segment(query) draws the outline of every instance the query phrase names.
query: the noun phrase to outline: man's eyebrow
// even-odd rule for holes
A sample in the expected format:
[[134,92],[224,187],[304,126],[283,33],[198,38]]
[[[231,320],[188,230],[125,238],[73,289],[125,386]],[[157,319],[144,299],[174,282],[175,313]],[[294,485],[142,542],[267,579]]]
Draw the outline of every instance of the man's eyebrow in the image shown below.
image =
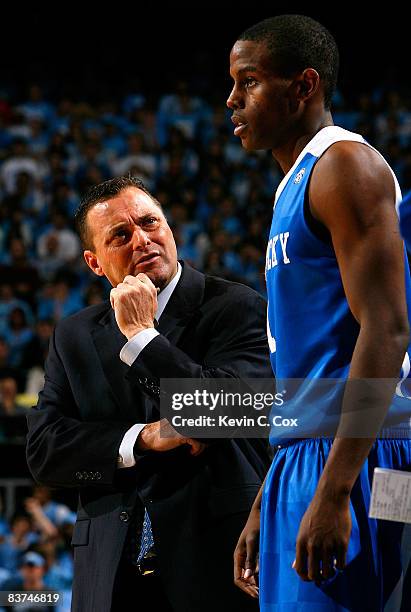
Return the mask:
[[148,212],[146,213],[141,215],[139,218],[140,221],[143,221],[150,218],[155,217],[159,217],[159,215],[157,213],[153,212]]
[[257,72],[258,70],[259,69],[255,66],[251,65],[247,65],[247,66],[241,68],[237,71],[239,75],[240,74],[246,72]]
[[[129,227],[130,223],[127,221],[121,221],[115,225],[110,228],[107,232],[108,236],[112,236],[114,234],[120,229],[125,229]],[[155,213],[151,212],[148,212],[141,215],[137,218],[137,223],[140,223],[145,221],[153,217],[159,218],[158,217],[160,216]]]
[[129,223],[125,222],[121,222],[111,227],[107,232],[108,236],[110,236],[120,229],[127,228],[129,225]]

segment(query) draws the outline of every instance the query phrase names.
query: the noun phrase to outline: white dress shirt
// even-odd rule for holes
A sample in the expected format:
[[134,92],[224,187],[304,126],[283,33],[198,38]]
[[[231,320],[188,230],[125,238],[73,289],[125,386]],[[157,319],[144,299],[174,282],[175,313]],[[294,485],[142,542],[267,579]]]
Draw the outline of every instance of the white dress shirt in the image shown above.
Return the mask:
[[[127,342],[120,352],[120,359],[129,366],[131,366],[145,347],[160,333],[153,328],[148,328],[138,333]],[[135,424],[125,434],[120,445],[118,459],[118,468],[124,468],[133,467],[136,463],[133,451],[135,443],[139,434],[146,424]],[[179,262],[177,262],[177,273],[165,288],[158,294],[157,301],[158,306],[155,317],[158,322],[181,276],[182,268]]]

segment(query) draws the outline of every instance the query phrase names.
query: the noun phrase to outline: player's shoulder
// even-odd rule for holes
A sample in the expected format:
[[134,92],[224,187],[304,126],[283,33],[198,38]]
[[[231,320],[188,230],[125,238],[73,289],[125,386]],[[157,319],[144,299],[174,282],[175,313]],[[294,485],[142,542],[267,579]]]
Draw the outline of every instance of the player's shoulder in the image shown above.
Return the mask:
[[314,167],[310,183],[310,202],[315,215],[323,206],[331,211],[332,203],[338,208],[341,203],[337,200],[344,199],[358,202],[362,199],[367,210],[368,206],[366,195],[370,199],[381,198],[390,200],[395,199],[396,187],[394,175],[387,162],[379,152],[366,143],[340,140],[332,144],[319,159]]
[[313,181],[317,176],[327,174],[336,179],[346,179],[354,176],[365,175],[379,171],[390,173],[389,166],[381,154],[375,149],[365,142],[361,142],[348,140],[339,140],[330,145],[318,160],[313,173]]
[[397,184],[393,172],[381,154],[366,143],[347,141],[341,140],[336,142],[324,153],[315,166],[311,178],[309,189],[309,199],[311,212],[316,219],[326,225],[330,231],[337,231],[345,227],[347,223],[356,225],[361,220],[367,227],[377,210],[386,211],[393,210],[397,196]]

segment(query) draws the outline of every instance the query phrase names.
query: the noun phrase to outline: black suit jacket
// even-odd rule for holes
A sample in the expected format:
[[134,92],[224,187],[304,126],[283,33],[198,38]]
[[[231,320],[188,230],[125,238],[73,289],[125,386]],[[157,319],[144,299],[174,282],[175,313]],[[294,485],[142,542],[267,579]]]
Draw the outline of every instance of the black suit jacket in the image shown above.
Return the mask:
[[266,303],[260,295],[243,285],[204,275],[184,264],[182,276],[160,319],[158,330],[161,334],[148,344],[131,367],[121,362],[119,353],[126,340],[119,330],[109,304],[92,306],[60,322],[55,331],[46,366],[46,381],[37,406],[28,417],[27,460],[35,480],[52,486],[79,487],[78,519],[74,529],[75,573],[73,592],[73,610],[84,612],[109,612],[115,572],[118,567],[131,515],[147,507],[150,514],[163,583],[169,598],[176,610],[246,610],[251,603],[232,584],[232,554],[235,543],[268,466],[267,446],[263,440],[225,440],[212,444],[198,457],[192,457],[185,446],[163,453],[148,453],[139,459],[134,468],[117,469],[118,449],[124,434],[135,423],[146,423],[158,420],[158,386],[160,378],[219,377],[271,377],[265,329]]

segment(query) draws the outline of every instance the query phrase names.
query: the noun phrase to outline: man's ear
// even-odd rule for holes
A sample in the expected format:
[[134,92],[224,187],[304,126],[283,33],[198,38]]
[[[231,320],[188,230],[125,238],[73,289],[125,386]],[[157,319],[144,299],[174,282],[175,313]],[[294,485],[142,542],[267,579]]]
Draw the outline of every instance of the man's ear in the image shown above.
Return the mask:
[[318,73],[315,69],[311,68],[306,68],[302,73],[297,81],[298,86],[297,89],[297,94],[301,101],[305,101],[314,96],[317,91],[319,87],[320,82],[320,78]]
[[97,275],[100,276],[104,276],[104,273],[101,267],[97,257],[93,252],[89,250],[85,250],[83,254],[85,260],[90,269]]

